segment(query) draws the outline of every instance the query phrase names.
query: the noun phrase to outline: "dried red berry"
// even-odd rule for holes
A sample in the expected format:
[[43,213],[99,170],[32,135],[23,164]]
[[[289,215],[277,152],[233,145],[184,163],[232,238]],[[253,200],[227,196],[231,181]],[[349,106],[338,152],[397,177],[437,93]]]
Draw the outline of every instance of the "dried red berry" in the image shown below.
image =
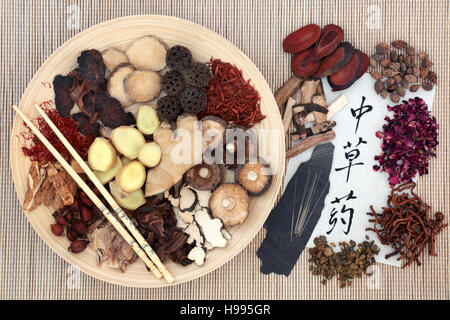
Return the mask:
[[55,217],[55,221],[59,224],[63,226],[68,226],[69,224],[66,218],[62,215],[59,215]]
[[81,239],[76,239],[78,240],[73,241],[69,247],[68,250],[73,253],[79,253],[83,251],[87,246],[89,243],[89,241]]
[[87,228],[85,224],[85,223],[80,220],[75,220],[73,223],[73,227],[76,232],[81,236],[85,236],[87,233]]
[[61,224],[55,223],[57,224],[51,224],[51,231],[57,236],[59,236],[63,234],[64,228]]
[[89,197],[87,196],[85,192],[81,191],[79,194],[79,196],[81,203],[87,206],[92,206],[93,204],[93,203]]
[[68,228],[66,232],[66,234],[67,238],[71,241],[75,241],[76,240],[78,236],[77,237],[77,232],[71,228]]
[[81,208],[81,218],[83,222],[87,222],[92,220],[93,216],[92,211],[86,206],[82,205]]

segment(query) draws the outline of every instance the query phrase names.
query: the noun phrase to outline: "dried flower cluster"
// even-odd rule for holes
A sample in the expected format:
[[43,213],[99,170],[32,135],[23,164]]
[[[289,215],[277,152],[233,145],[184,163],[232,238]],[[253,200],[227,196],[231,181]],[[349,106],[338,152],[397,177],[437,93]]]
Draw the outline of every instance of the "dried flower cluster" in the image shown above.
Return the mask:
[[372,168],[376,171],[380,170],[389,173],[389,181],[390,185],[395,185],[399,183],[410,182],[417,174],[422,175],[428,173],[429,157],[436,157],[436,148],[438,144],[438,132],[439,126],[436,121],[435,117],[430,115],[428,108],[423,99],[419,98],[414,98],[393,107],[387,106],[388,110],[393,112],[393,118],[385,117],[387,122],[383,127],[383,132],[379,131],[375,134],[378,138],[383,139],[381,154],[373,158],[380,163]]
[[352,240],[349,243],[345,242],[339,242],[341,252],[336,252],[332,249],[333,243],[329,245],[325,236],[321,236],[314,239],[315,248],[309,248],[310,258],[310,271],[315,275],[319,275],[323,276],[322,285],[335,276],[337,276],[341,288],[351,285],[352,279],[361,277],[363,273],[369,276],[373,274],[370,267],[375,264],[375,256],[380,250],[374,241],[364,241],[358,244]]

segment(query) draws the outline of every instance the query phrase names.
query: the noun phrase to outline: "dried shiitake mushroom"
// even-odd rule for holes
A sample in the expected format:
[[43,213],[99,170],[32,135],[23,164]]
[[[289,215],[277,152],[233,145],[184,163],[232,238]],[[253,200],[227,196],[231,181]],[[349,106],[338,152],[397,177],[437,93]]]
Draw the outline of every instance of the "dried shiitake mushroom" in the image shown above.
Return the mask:
[[186,181],[189,185],[198,190],[213,190],[222,182],[223,176],[221,168],[216,164],[200,164],[188,170],[186,174]]
[[117,99],[124,108],[133,104],[133,100],[126,94],[124,84],[124,79],[135,71],[135,68],[130,64],[124,64],[118,66],[111,74],[108,83],[108,87],[107,89],[110,96]]
[[152,36],[145,36],[134,41],[128,48],[126,52],[128,59],[137,69],[144,70],[161,71],[166,65],[166,48],[162,41],[156,37]]
[[220,218],[225,226],[231,226],[243,223],[247,217],[249,212],[249,196],[243,187],[234,183],[225,183],[216,188],[212,194],[209,202],[209,206],[213,217]]
[[226,132],[225,143],[224,162],[226,167],[231,170],[236,169],[239,164],[243,164],[249,159],[255,159],[257,152],[257,137],[255,131],[251,129],[242,128],[237,126],[233,128],[229,128]]
[[272,181],[272,173],[269,166],[262,161],[258,161],[255,163],[251,163],[247,162],[246,164],[240,165],[236,171],[235,182],[240,184],[248,193],[251,196],[259,196],[266,192],[270,186]]

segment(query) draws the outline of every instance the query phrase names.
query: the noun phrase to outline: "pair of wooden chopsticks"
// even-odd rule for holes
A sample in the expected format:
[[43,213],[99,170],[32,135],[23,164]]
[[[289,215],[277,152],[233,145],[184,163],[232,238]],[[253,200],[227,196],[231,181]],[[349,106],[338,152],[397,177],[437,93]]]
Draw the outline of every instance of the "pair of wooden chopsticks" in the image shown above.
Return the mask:
[[134,239],[112,213],[107,208],[98,197],[74,170],[71,166],[59,153],[32,122],[24,115],[16,105],[12,107],[42,142],[56,159],[76,182],[78,185],[86,194],[132,248],[154,274],[158,278],[164,277],[168,283],[172,283],[174,278],[160,260],[154,251],[104,186],[100,182],[93,172],[47,115],[40,107],[39,105],[35,104],[37,110],[83,170],[94,184],[117,215],[134,237]]

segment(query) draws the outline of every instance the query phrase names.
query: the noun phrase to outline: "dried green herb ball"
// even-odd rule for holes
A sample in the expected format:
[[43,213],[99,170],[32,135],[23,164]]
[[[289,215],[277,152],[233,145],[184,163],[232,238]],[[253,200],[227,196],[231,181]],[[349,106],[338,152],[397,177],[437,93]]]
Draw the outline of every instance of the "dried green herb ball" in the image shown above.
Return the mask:
[[162,90],[166,92],[169,95],[175,96],[177,95],[184,89],[185,85],[185,81],[183,75],[179,72],[175,70],[171,70],[167,72],[161,77],[161,82]]
[[168,95],[163,97],[158,100],[157,105],[157,113],[159,117],[164,119],[168,121],[175,120],[182,112],[182,111],[179,99],[177,97]]
[[191,67],[186,70],[185,70],[184,74],[187,84],[192,86],[199,87],[204,87],[208,85],[209,84],[210,76],[210,71],[209,67],[205,64],[200,62],[196,62],[191,65]]
[[173,47],[172,47],[167,51],[166,56],[166,63],[170,68],[178,71],[182,71],[190,67],[192,63],[192,55],[188,48],[178,45]]
[[199,88],[191,86],[184,88],[180,96],[181,107],[185,112],[190,113],[197,113],[203,110],[206,106],[207,101],[207,97],[205,92]]

